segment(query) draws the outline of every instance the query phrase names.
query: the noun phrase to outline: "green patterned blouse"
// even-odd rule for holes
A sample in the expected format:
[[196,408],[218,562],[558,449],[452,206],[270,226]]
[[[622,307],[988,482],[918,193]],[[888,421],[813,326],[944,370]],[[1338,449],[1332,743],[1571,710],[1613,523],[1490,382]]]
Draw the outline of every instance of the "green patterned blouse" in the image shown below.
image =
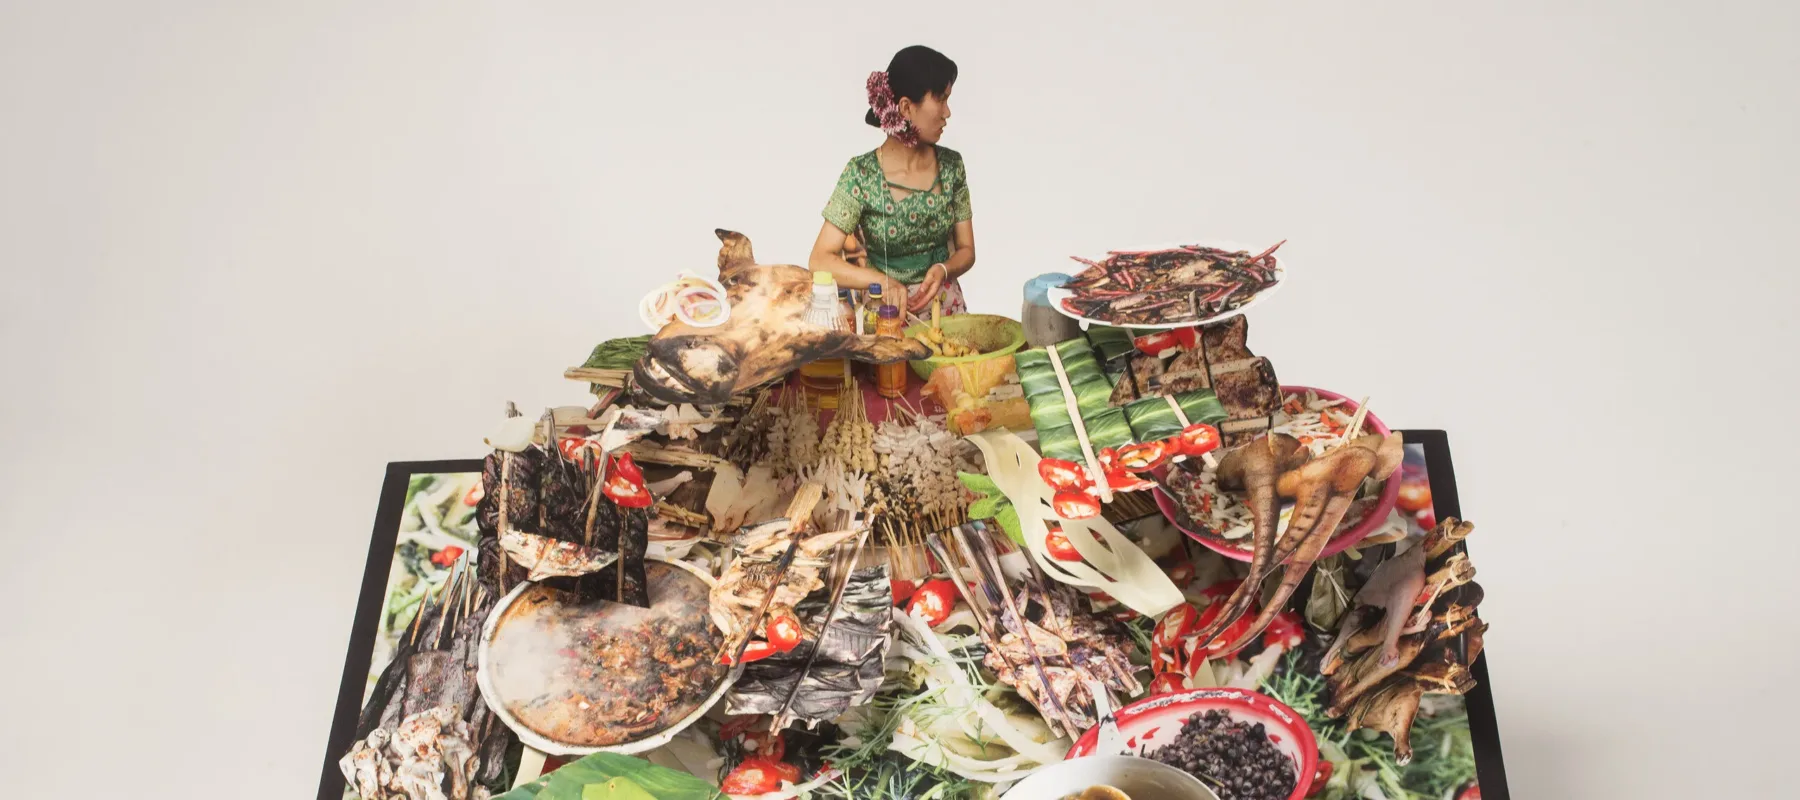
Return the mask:
[[[827,221],[848,234],[856,234],[860,226],[871,266],[911,286],[922,280],[930,266],[947,260],[953,225],[972,219],[969,190],[963,159],[956,151],[937,146],[938,177],[927,192],[887,181],[874,151],[852,158],[846,166],[822,214]],[[911,191],[904,199],[895,200],[889,187]]]

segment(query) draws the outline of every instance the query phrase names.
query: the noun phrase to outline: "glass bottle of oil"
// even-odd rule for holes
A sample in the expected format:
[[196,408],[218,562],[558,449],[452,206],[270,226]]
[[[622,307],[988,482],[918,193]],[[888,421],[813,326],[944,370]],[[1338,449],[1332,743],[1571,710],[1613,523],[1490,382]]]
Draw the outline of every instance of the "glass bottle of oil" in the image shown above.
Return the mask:
[[[820,409],[836,409],[839,394],[845,382],[846,360],[838,358],[808,362],[800,367],[800,381],[810,404]],[[807,313],[807,322],[834,330],[842,329],[844,319],[839,308],[838,288],[834,279],[828,272],[813,272],[812,302]]]

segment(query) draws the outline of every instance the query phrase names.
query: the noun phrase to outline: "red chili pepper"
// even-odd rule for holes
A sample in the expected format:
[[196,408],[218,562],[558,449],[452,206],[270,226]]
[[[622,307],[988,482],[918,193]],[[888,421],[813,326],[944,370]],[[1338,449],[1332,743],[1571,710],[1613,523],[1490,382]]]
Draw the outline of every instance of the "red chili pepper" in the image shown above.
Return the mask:
[[1101,504],[1088,493],[1077,491],[1059,491],[1052,498],[1053,509],[1060,518],[1071,520],[1090,518],[1101,514]]
[[891,585],[894,605],[901,605],[911,598],[917,590],[918,586],[915,582],[902,579],[891,579]]
[[1173,332],[1179,344],[1184,348],[1188,350],[1193,350],[1199,346],[1200,338],[1200,331],[1198,326],[1175,329]]
[[1415,519],[1422,529],[1429,531],[1437,528],[1437,521],[1433,510],[1428,508],[1420,511],[1415,514]]
[[448,567],[454,564],[464,552],[463,548],[456,546],[450,546],[432,553],[429,559],[432,564],[442,567]]
[[590,443],[586,440],[581,438],[563,438],[558,440],[558,446],[564,458],[573,461],[579,461],[579,452]]
[[1170,568],[1166,572],[1171,581],[1179,588],[1185,589],[1196,577],[1196,571],[1191,561],[1184,561]]
[[1083,557],[1076,549],[1060,529],[1052,528],[1047,535],[1045,543],[1048,551],[1052,558],[1065,561],[1082,561]]
[[472,507],[477,505],[484,496],[484,491],[483,486],[479,483],[475,483],[463,497],[463,505]]
[[779,734],[770,732],[766,730],[751,730],[744,733],[743,742],[744,748],[753,758],[779,762],[785,756],[785,745],[783,737]]
[[786,653],[794,649],[803,638],[803,628],[797,619],[787,613],[770,618],[766,626],[767,640],[778,652]]
[[1478,783],[1471,783],[1458,794],[1456,800],[1481,800],[1481,791]]
[[[1327,786],[1335,769],[1333,763],[1325,758],[1319,757],[1314,776],[1306,797],[1314,797],[1320,795]],[[1457,800],[1470,800],[1472,799],[1459,796]],[[1471,800],[1479,800],[1478,794]]]
[[[752,641],[747,645],[739,663],[749,663],[766,658],[779,652],[773,645],[765,641]],[[723,653],[720,657],[718,663],[731,666],[730,653]]]
[[791,784],[796,784],[800,782],[801,774],[800,769],[796,766],[788,763],[777,761],[774,766],[780,779]]
[[1400,509],[1409,513],[1414,513],[1432,508],[1432,496],[1429,482],[1425,480],[1407,480],[1400,484],[1396,504]]
[[1217,429],[1207,423],[1194,423],[1181,431],[1177,436],[1180,452],[1186,455],[1196,457],[1217,449],[1221,442]]
[[1302,619],[1293,611],[1283,611],[1277,615],[1265,631],[1263,638],[1264,645],[1270,647],[1278,645],[1290,650],[1304,643],[1305,634]]
[[746,714],[744,715],[729,715],[725,722],[720,725],[719,732],[719,738],[724,739],[734,738],[749,731],[753,727],[766,727],[771,718],[764,715]]
[[1173,693],[1182,691],[1186,688],[1185,684],[1186,676],[1179,672],[1170,671],[1159,674],[1151,681],[1148,691],[1150,695]]
[[929,581],[919,587],[908,606],[908,613],[922,616],[929,626],[936,626],[948,619],[954,607],[957,590],[954,583],[949,580],[940,579]]
[[612,466],[612,471],[623,475],[632,481],[640,484],[644,483],[644,475],[641,469],[629,453],[621,452],[615,456]]
[[1181,346],[1178,338],[1173,331],[1162,331],[1139,337],[1134,340],[1134,345],[1139,351],[1152,356],[1161,356],[1171,349],[1175,349]]
[[[1224,652],[1223,648],[1244,635],[1250,628],[1254,615],[1246,613],[1230,624],[1209,642],[1204,649],[1204,658],[1211,659],[1232,657],[1237,651]],[[1216,603],[1209,606],[1201,613],[1196,629],[1210,626],[1223,612],[1226,604]]]
[[1039,461],[1038,469],[1040,476],[1048,486],[1057,491],[1082,490],[1091,486],[1093,482],[1081,466],[1067,460],[1046,458]]
[[603,485],[603,492],[607,497],[618,505],[625,508],[643,508],[652,505],[654,501],[643,481],[642,473],[630,459],[629,455],[622,454],[615,459]]
[[745,760],[729,773],[722,783],[721,788],[725,793],[735,795],[758,795],[776,791],[779,787],[780,771],[775,762],[758,758]]
[[1159,649],[1174,646],[1180,639],[1193,631],[1199,616],[1198,612],[1192,604],[1183,604],[1170,609],[1158,622],[1152,632],[1152,644]]
[[1134,473],[1152,470],[1163,464],[1172,453],[1164,441],[1154,441],[1129,445],[1120,449],[1117,455],[1118,463],[1124,470]]
[[1214,583],[1201,592],[1201,597],[1211,604],[1230,597],[1242,583],[1242,579],[1228,579]]
[[1097,453],[1097,458],[1110,488],[1122,492],[1144,490],[1156,485],[1152,482],[1130,473],[1121,461],[1119,452],[1111,448],[1104,448]]

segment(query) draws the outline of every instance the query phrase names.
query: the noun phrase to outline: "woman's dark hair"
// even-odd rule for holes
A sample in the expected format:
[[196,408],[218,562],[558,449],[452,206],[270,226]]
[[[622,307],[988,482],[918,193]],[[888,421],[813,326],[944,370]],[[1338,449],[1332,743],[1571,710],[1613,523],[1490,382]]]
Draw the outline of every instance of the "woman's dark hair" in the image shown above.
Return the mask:
[[[889,85],[896,102],[903,97],[918,103],[922,102],[928,93],[943,98],[957,78],[957,66],[952,60],[937,51],[922,45],[913,45],[896,52],[887,68]],[[865,122],[872,127],[880,127],[880,122],[872,108],[865,115]]]

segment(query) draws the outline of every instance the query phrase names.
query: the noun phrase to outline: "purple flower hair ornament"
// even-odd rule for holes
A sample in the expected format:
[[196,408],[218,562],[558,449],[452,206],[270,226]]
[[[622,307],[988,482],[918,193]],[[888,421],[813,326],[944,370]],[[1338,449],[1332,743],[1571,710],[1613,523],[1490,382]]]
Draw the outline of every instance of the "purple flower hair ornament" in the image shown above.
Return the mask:
[[877,117],[882,130],[908,146],[915,146],[920,142],[910,122],[901,112],[890,86],[887,73],[882,70],[871,73],[867,82],[869,104]]

